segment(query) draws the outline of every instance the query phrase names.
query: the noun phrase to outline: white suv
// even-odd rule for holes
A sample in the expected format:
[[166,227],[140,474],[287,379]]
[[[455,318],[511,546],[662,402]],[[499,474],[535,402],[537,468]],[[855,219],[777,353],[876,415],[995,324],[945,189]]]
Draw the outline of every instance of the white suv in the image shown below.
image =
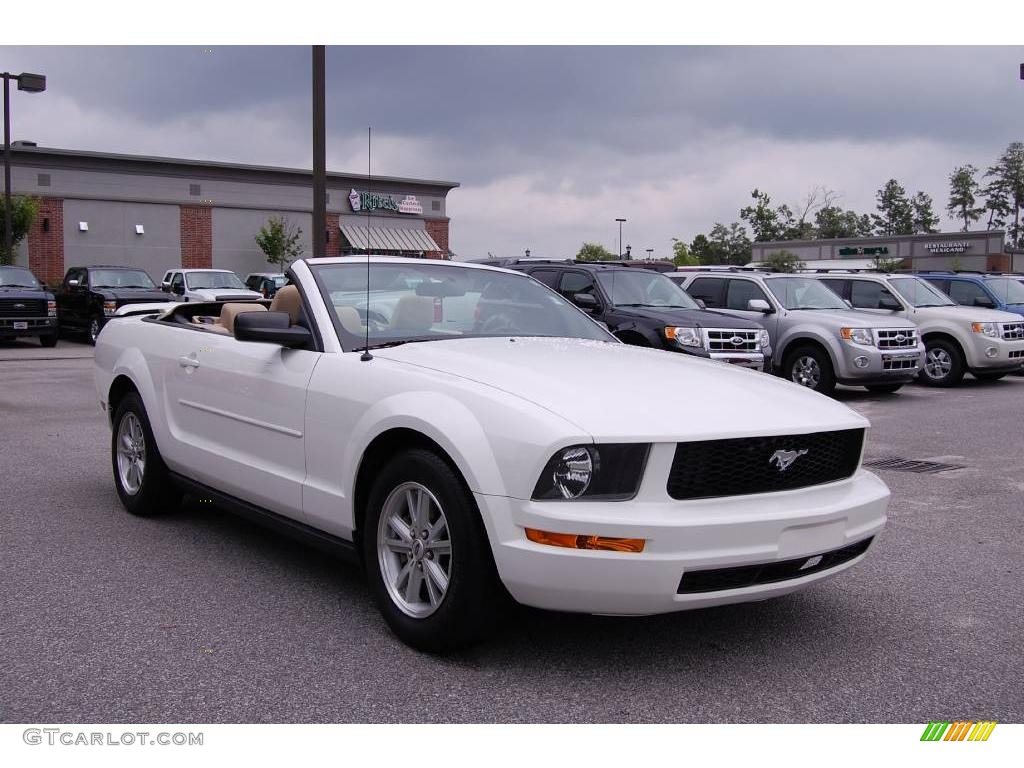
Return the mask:
[[197,269],[184,268],[165,271],[161,286],[164,291],[182,297],[184,301],[234,301],[257,300],[263,298],[260,293],[247,289],[234,272],[220,269]]
[[937,386],[952,386],[959,382],[968,371],[979,380],[995,380],[1024,367],[1024,322],[1019,315],[986,308],[961,306],[923,279],[907,274],[854,273],[832,272],[813,275],[860,310],[885,317],[910,320],[917,325],[926,347],[926,361],[918,377],[922,383]]

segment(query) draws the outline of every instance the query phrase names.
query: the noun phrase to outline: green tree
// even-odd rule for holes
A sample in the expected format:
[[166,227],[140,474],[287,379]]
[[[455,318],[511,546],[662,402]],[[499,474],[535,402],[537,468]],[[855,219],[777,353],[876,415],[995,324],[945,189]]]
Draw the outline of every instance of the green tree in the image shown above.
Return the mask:
[[786,226],[792,219],[792,213],[786,206],[772,207],[770,195],[755,188],[750,194],[755,203],[742,208],[739,213],[741,219],[749,224],[755,242],[765,242],[783,239]]
[[576,255],[576,260],[588,262],[615,260],[617,256],[600,244],[591,242],[584,242]]
[[871,218],[868,214],[858,214],[852,210],[844,210],[836,205],[826,205],[817,210],[815,217],[815,229],[818,238],[827,239],[865,237],[872,235],[873,226]]
[[699,264],[703,265],[714,264],[711,244],[706,235],[702,234],[698,234],[694,238],[690,245],[689,251],[692,257],[696,259]]
[[20,243],[27,234],[38,213],[39,207],[39,200],[33,197],[17,195],[11,197],[11,236],[12,248],[10,252],[6,251],[4,245],[6,241],[5,232],[4,201],[0,197],[0,265],[10,265],[14,263],[17,250]]
[[883,255],[876,255],[872,261],[872,268],[877,271],[885,273],[893,272],[898,269],[901,263],[901,260],[897,258],[888,258]]
[[767,267],[776,272],[796,272],[804,268],[804,264],[795,253],[785,250],[781,250],[770,253],[762,262],[762,265]]
[[695,266],[700,264],[699,260],[695,255],[691,253],[686,243],[676,238],[672,238],[673,262],[676,266]]
[[1024,206],[1024,142],[1012,142],[993,166],[989,168],[985,175],[993,179],[986,190],[991,192],[986,201],[986,209],[990,210],[990,225],[1002,226],[1012,217],[1012,223],[1007,229],[1009,244],[1014,247],[1024,247],[1024,233],[1021,220],[1022,210]]
[[749,263],[751,256],[751,242],[744,227],[738,222],[734,222],[727,226],[721,223],[716,223],[708,234],[707,239],[710,245],[710,257],[714,260],[702,263],[720,263],[736,265],[743,265]]
[[911,200],[913,224],[913,230],[914,234],[923,233],[933,233],[938,231],[939,218],[934,214],[932,197],[924,192],[918,191]]
[[283,216],[272,216],[266,222],[255,237],[256,242],[265,255],[268,262],[278,267],[282,271],[293,261],[301,256],[303,251],[301,240],[302,229]]
[[950,175],[950,189],[949,200],[946,210],[951,217],[964,221],[962,232],[968,232],[971,223],[980,219],[985,209],[977,206],[977,196],[980,192],[980,186],[976,178],[977,168],[970,164],[955,168]]
[[876,194],[878,214],[871,214],[876,234],[886,236],[914,234],[914,211],[905,189],[896,179],[890,179]]

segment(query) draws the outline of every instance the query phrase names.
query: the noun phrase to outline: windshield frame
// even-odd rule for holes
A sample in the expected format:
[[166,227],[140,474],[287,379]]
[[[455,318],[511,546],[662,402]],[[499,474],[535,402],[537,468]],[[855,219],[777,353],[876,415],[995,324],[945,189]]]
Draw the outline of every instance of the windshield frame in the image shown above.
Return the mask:
[[[43,290],[44,286],[29,268],[18,265],[0,265],[0,288],[12,288],[16,287],[31,290]],[[26,275],[33,283],[27,286],[21,283],[7,283],[3,281],[2,275],[5,270],[15,271]]]
[[[675,309],[700,310],[700,307],[684,288],[663,274],[654,270],[628,267],[624,268],[605,270],[594,270],[595,279],[608,302],[609,307],[629,309],[635,308],[654,309]],[[615,301],[611,290],[616,282],[619,282],[623,275],[629,275],[626,281],[636,279],[637,275],[649,277],[656,283],[659,279],[670,285],[674,290],[680,294],[685,303],[679,305],[639,304],[628,302],[619,303]]]
[[[787,275],[768,276],[763,278],[767,291],[780,306],[789,311],[851,311],[850,305],[830,287],[817,278],[796,274],[785,274]],[[815,284],[825,291],[835,296],[838,306],[820,307],[798,306],[790,306],[774,291],[773,282],[792,281],[796,280],[807,281],[808,284]]]
[[[595,321],[592,317],[556,291],[522,272],[502,269],[488,269],[468,266],[452,265],[443,262],[431,264],[425,259],[426,264],[406,264],[399,262],[371,262],[370,268],[413,269],[421,268],[479,273],[484,272],[501,275],[504,279],[524,281],[523,285],[538,291],[540,295],[552,300],[552,304],[571,312],[573,320],[580,319],[581,326],[593,335],[568,336],[553,334],[529,333],[457,333],[425,336],[421,333],[410,333],[403,337],[375,339],[371,331],[368,349],[363,335],[358,337],[343,327],[328,286],[322,276],[325,271],[347,269],[365,274],[366,266],[365,262],[314,264],[308,265],[318,292],[333,326],[343,353],[371,351],[407,343],[468,339],[495,338],[568,338],[609,343],[621,343],[612,333]],[[407,295],[420,295],[413,288]]]
[[[996,298],[1001,304],[1008,305],[1017,305],[1024,304],[1024,284],[1017,279],[1005,276],[993,277],[983,279],[987,288]],[[1000,282],[1006,284],[1006,290],[1000,290],[995,285]],[[1010,288],[1011,284],[1016,293],[1014,297],[1009,296],[1011,292]]]
[[105,283],[98,284],[93,276],[105,273],[130,273],[143,275],[150,285],[142,285],[141,288],[146,289],[157,289],[156,285],[148,273],[144,269],[131,267],[100,267],[95,269],[91,268],[88,271],[88,287],[91,289],[124,289],[129,287],[127,286],[110,285]]
[[[904,301],[914,308],[925,308],[953,306],[960,306],[938,288],[923,278],[912,275],[897,277],[891,277],[886,280],[891,286],[892,290]],[[916,303],[898,287],[897,281],[920,282],[938,298],[941,300],[939,304],[927,303]]]

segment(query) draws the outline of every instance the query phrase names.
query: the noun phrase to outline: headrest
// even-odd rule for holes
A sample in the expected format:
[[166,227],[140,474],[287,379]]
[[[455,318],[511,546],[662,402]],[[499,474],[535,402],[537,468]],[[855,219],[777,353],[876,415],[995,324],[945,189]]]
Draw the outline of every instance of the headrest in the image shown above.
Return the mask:
[[229,333],[234,334],[234,325],[237,315],[248,312],[259,311],[267,311],[264,305],[254,302],[226,303],[222,305],[220,317],[220,323]]
[[286,285],[278,290],[273,299],[270,307],[270,311],[288,312],[291,324],[294,325],[298,323],[301,315],[301,296],[296,286],[292,285]]

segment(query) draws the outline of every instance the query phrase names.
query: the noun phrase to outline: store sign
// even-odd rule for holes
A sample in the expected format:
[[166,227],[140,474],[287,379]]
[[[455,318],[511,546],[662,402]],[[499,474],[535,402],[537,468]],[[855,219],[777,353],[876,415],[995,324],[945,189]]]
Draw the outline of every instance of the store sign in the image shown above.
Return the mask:
[[389,211],[406,214],[422,215],[423,211],[422,205],[414,195],[407,195],[400,200],[394,196],[389,194],[358,191],[353,188],[348,197],[353,212],[370,211]]
[[849,247],[841,248],[837,251],[840,256],[859,256],[888,255],[889,251],[888,247],[883,246],[877,247]]
[[928,243],[925,246],[926,250],[933,254],[952,253],[963,253],[972,247],[972,243],[965,241],[948,241],[944,242]]

